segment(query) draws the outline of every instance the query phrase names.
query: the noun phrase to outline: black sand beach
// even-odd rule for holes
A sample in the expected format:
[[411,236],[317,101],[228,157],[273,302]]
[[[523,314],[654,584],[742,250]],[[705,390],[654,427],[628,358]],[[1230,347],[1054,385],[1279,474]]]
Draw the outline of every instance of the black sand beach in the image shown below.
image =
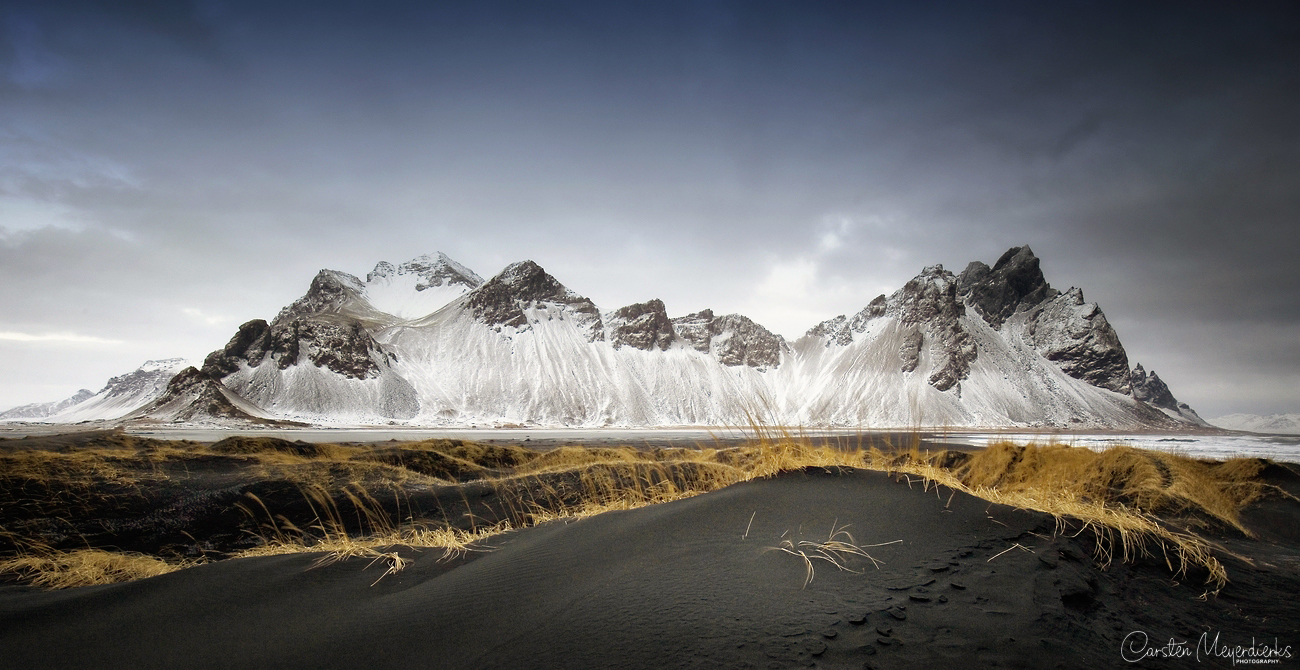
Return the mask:
[[[826,667],[831,668],[1120,667],[1139,650],[1133,635],[1146,635],[1152,649],[1175,638],[1195,648],[1205,633],[1219,653],[1240,646],[1277,644],[1285,668],[1300,650],[1300,548],[1295,501],[1273,502],[1245,518],[1263,529],[1260,540],[1223,536],[1237,558],[1222,556],[1232,579],[1218,594],[1206,594],[1205,574],[1172,575],[1161,556],[1102,569],[1093,562],[1093,536],[1062,534],[1051,515],[1011,508],[878,472],[812,468],[739,484],[689,499],[567,522],[556,522],[491,538],[482,549],[444,560],[439,550],[399,550],[412,564],[381,579],[386,566],[360,557],[313,569],[314,554],[221,561],[137,582],[48,592],[13,586],[0,591],[0,668],[513,668]],[[822,542],[841,527],[880,564],[852,554],[833,554],[848,571],[814,557],[811,582],[803,558],[776,549],[784,540]],[[1231,667],[1232,659],[1202,654],[1200,658],[1142,659],[1136,665],[1162,667]],[[1296,475],[1286,469],[1273,476],[1296,492]]]

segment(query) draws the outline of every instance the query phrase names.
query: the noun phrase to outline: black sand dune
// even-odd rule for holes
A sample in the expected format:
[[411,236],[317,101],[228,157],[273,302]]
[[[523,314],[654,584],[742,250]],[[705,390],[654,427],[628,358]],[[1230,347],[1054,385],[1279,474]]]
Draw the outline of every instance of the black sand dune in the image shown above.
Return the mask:
[[[807,470],[742,484],[682,501],[515,532],[491,541],[493,549],[442,561],[437,551],[401,551],[413,562],[401,573],[379,579],[385,566],[358,559],[312,569],[313,554],[225,561],[132,583],[49,592],[10,588],[0,593],[0,668],[778,668],[810,666],[831,668],[1122,667],[1121,644],[1130,632],[1144,631],[1154,645],[1219,632],[1221,647],[1277,639],[1282,646],[1300,644],[1300,581],[1289,536],[1270,539],[1272,562],[1228,563],[1232,584],[1204,602],[1197,574],[1175,582],[1161,561],[1094,568],[1091,538],[1056,536],[1053,518],[893,479],[879,472]],[[846,527],[860,545],[899,542],[865,549],[883,563],[877,570],[864,557],[844,556],[848,572],[814,559],[815,576],[808,585],[802,558],[774,550],[783,539],[825,541],[835,524]],[[1230,667],[1230,659],[1142,660],[1145,667]]]

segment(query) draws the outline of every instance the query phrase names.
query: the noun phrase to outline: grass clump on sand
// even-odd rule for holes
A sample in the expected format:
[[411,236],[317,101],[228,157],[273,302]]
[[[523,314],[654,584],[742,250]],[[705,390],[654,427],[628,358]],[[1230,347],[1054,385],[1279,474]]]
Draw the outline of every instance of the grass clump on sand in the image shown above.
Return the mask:
[[114,552],[91,548],[66,551],[51,550],[47,548],[33,548],[21,555],[0,561],[0,574],[11,574],[35,586],[57,589],[115,583],[153,577],[196,565],[200,561],[168,562],[157,557],[138,553]]

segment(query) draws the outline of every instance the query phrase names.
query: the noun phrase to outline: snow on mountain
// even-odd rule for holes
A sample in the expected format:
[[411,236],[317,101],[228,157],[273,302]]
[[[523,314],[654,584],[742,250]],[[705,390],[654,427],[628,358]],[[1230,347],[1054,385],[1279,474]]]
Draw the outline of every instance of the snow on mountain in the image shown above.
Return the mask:
[[467,292],[483,284],[483,279],[469,269],[440,252],[435,256],[423,255],[397,266],[387,262],[380,262],[367,276],[361,291],[374,309],[405,319],[415,319],[429,314]]
[[[39,420],[57,423],[73,423],[89,420],[111,420],[120,418],[155,399],[163,393],[170,379],[188,364],[183,358],[149,360],[132,372],[111,378],[98,393],[90,394],[85,390],[59,404],[63,407],[43,417],[30,417]],[[69,402],[79,398],[78,402]],[[9,418],[7,413],[2,418]]]
[[1267,416],[1237,413],[1223,416],[1209,420],[1211,425],[1227,429],[1264,433],[1289,434],[1300,434],[1300,414],[1295,413],[1267,415]]
[[1080,290],[1057,291],[1049,286],[1028,246],[1011,249],[991,267],[976,261],[957,276],[939,266],[928,267],[893,294],[879,296],[852,317],[843,315],[819,324],[792,343],[739,314],[716,316],[710,309],[672,319],[659,299],[604,312],[531,261],[514,263],[487,281],[440,253],[396,266],[381,262],[365,281],[345,273],[321,270],[304,296],[270,321],[248,321],[197,370],[187,370],[166,394],[131,417],[184,422],[279,419],[344,424],[641,426],[749,424],[750,419],[784,425],[890,427],[949,426],[1171,427],[1203,423],[1189,407],[1176,401],[1158,377],[1130,364],[1118,337],[1096,303],[1086,303]]
[[0,413],[0,420],[26,420],[43,419],[74,405],[78,404],[94,396],[94,392],[87,389],[81,389],[74,395],[63,400],[43,403],[34,403],[15,407]]

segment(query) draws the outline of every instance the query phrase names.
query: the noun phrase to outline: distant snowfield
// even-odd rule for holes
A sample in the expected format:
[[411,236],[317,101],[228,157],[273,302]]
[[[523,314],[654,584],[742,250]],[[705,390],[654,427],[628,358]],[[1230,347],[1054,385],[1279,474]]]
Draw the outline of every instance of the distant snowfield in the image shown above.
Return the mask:
[[1277,414],[1265,416],[1250,414],[1233,414],[1209,420],[1212,425],[1232,430],[1242,430],[1263,433],[1286,434],[1300,434],[1300,412],[1289,414]]
[[951,443],[982,447],[994,442],[1008,440],[1015,443],[1060,444],[1090,448],[1097,450],[1116,445],[1123,445],[1181,454],[1189,457],[1220,460],[1238,457],[1262,458],[1300,463],[1300,436],[1219,434],[1146,434],[1078,433],[1045,434],[998,432],[949,433],[945,439]]

